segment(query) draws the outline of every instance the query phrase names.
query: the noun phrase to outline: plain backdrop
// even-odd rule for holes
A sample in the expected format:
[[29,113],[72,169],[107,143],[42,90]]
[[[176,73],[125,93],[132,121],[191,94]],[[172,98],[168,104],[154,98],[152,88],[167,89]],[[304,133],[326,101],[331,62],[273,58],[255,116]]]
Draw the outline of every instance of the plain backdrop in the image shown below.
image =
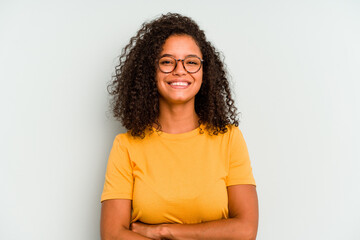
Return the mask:
[[360,153],[360,113],[360,101],[358,93],[360,89],[360,2],[339,0],[273,1],[186,1],[59,1],[32,1],[0,0],[0,7],[0,132],[0,194],[0,239],[62,240],[67,239],[99,239],[100,200],[108,156],[115,136],[125,130],[111,115],[106,87],[113,73],[122,49],[143,23],[168,12],[177,12],[192,17],[206,33],[208,38],[223,55],[228,69],[237,107],[241,113],[240,126],[248,146],[259,196],[260,216],[258,239],[263,240],[345,239],[350,240],[360,239]]

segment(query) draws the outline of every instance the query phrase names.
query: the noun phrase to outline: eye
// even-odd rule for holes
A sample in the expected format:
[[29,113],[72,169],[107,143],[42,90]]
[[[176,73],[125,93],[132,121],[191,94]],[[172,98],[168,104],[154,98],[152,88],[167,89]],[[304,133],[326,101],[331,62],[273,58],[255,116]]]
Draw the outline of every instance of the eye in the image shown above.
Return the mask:
[[188,65],[196,66],[200,65],[200,60],[196,58],[189,58],[185,60],[185,64]]
[[159,60],[159,64],[165,66],[169,65],[173,65],[175,64],[174,61],[175,63],[174,59],[168,57],[164,57]]

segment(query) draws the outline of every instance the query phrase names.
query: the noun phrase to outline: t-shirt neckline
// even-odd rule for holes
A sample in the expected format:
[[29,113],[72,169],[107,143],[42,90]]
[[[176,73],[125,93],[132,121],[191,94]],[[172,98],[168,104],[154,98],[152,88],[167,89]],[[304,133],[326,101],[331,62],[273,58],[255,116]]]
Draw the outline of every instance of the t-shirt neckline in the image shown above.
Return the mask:
[[168,139],[175,139],[173,140],[179,139],[183,139],[195,136],[200,134],[200,126],[204,131],[204,127],[202,123],[201,125],[196,128],[192,130],[187,132],[174,134],[170,133],[168,133],[161,131],[156,131],[156,128],[153,127],[154,132],[160,137]]

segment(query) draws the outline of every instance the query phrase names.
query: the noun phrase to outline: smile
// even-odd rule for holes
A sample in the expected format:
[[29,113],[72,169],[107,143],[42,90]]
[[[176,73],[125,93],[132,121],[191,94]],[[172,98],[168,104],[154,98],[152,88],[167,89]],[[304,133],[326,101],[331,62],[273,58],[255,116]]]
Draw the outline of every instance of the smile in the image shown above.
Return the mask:
[[189,82],[169,82],[168,84],[173,88],[180,89],[184,89],[188,87],[191,83]]
[[170,84],[170,85],[185,86],[190,85],[190,83],[186,82],[172,82],[168,84]]

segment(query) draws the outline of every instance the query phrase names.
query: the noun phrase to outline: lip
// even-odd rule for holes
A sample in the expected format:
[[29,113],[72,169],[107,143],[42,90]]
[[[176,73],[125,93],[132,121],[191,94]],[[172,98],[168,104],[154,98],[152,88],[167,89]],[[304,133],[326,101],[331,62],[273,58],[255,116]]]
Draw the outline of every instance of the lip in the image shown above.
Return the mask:
[[167,85],[168,84],[175,82],[184,82],[189,83],[190,86],[191,82],[192,81],[180,79],[175,79],[173,80],[167,81]]
[[[192,83],[190,81],[181,79],[177,79],[168,81],[167,80],[167,84],[170,85],[168,86],[174,89],[185,89],[189,87]],[[172,85],[170,84],[175,82],[185,82],[189,84],[185,86],[183,85]]]

